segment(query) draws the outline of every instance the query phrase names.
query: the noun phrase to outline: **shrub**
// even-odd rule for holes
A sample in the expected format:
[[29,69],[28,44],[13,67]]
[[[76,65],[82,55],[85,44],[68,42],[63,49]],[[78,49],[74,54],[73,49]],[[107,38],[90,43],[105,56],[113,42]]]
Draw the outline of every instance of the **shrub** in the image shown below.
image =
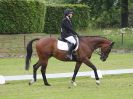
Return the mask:
[[89,14],[89,10],[88,6],[83,5],[79,4],[80,5],[50,5],[46,6],[45,22],[44,28],[44,32],[49,33],[60,33],[60,26],[62,19],[64,15],[63,14],[65,9],[68,8],[72,9],[74,11],[74,15],[72,19],[72,24],[73,22],[74,29],[83,29],[87,27],[88,26]]
[[38,32],[42,32],[44,27],[44,8],[45,8],[43,3],[36,1],[30,1],[24,0],[26,1],[18,0],[0,0],[0,33],[25,33]]

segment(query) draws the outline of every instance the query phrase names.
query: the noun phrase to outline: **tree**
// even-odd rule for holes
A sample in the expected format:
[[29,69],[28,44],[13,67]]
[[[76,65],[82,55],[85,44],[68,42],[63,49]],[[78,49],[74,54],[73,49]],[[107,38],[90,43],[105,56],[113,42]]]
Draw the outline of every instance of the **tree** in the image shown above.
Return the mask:
[[121,28],[127,27],[128,25],[128,0],[121,0]]

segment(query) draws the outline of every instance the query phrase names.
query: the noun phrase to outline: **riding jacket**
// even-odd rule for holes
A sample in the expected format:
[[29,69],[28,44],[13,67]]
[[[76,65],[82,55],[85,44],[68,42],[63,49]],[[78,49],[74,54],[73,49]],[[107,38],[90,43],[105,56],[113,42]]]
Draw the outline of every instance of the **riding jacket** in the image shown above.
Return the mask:
[[71,20],[69,18],[65,17],[65,19],[64,17],[61,23],[61,37],[62,39],[72,36],[77,35],[77,33],[73,30]]

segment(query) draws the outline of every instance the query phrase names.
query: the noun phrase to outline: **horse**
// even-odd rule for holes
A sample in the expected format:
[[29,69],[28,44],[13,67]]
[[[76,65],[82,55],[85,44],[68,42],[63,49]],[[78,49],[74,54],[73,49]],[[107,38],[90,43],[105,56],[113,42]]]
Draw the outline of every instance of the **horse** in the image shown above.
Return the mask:
[[79,37],[79,46],[77,50],[76,52],[75,50],[75,56],[76,58],[72,60],[66,58],[67,52],[68,51],[59,50],[57,47],[57,41],[59,40],[53,37],[41,38],[36,38],[31,40],[27,45],[27,52],[25,64],[25,69],[28,70],[29,70],[30,62],[33,50],[32,49],[32,44],[35,40],[36,42],[36,48],[37,54],[39,59],[38,60],[33,66],[33,80],[29,82],[29,86],[30,85],[37,81],[37,71],[40,66],[41,68],[41,72],[44,84],[44,85],[48,86],[52,86],[48,83],[46,76],[46,70],[49,58],[53,57],[59,60],[64,61],[72,61],[76,62],[76,63],[73,75],[71,81],[72,84],[75,85],[76,85],[75,79],[78,72],[82,63],[87,64],[85,65],[89,67],[94,71],[96,82],[96,84],[99,85],[100,83],[99,77],[98,75],[96,66],[90,61],[92,54],[95,50],[99,48],[100,50],[99,54],[100,56],[100,60],[105,61],[108,57],[115,42],[112,41],[104,37],[96,36],[83,36]]

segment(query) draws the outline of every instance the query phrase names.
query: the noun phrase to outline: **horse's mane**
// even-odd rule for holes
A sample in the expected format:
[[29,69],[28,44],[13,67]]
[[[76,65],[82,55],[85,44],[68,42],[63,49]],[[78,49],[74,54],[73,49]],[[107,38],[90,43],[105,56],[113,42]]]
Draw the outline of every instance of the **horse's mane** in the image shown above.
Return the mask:
[[80,38],[87,38],[85,37],[89,38],[87,37],[92,38],[101,38],[108,39],[106,37],[100,36],[80,36]]

